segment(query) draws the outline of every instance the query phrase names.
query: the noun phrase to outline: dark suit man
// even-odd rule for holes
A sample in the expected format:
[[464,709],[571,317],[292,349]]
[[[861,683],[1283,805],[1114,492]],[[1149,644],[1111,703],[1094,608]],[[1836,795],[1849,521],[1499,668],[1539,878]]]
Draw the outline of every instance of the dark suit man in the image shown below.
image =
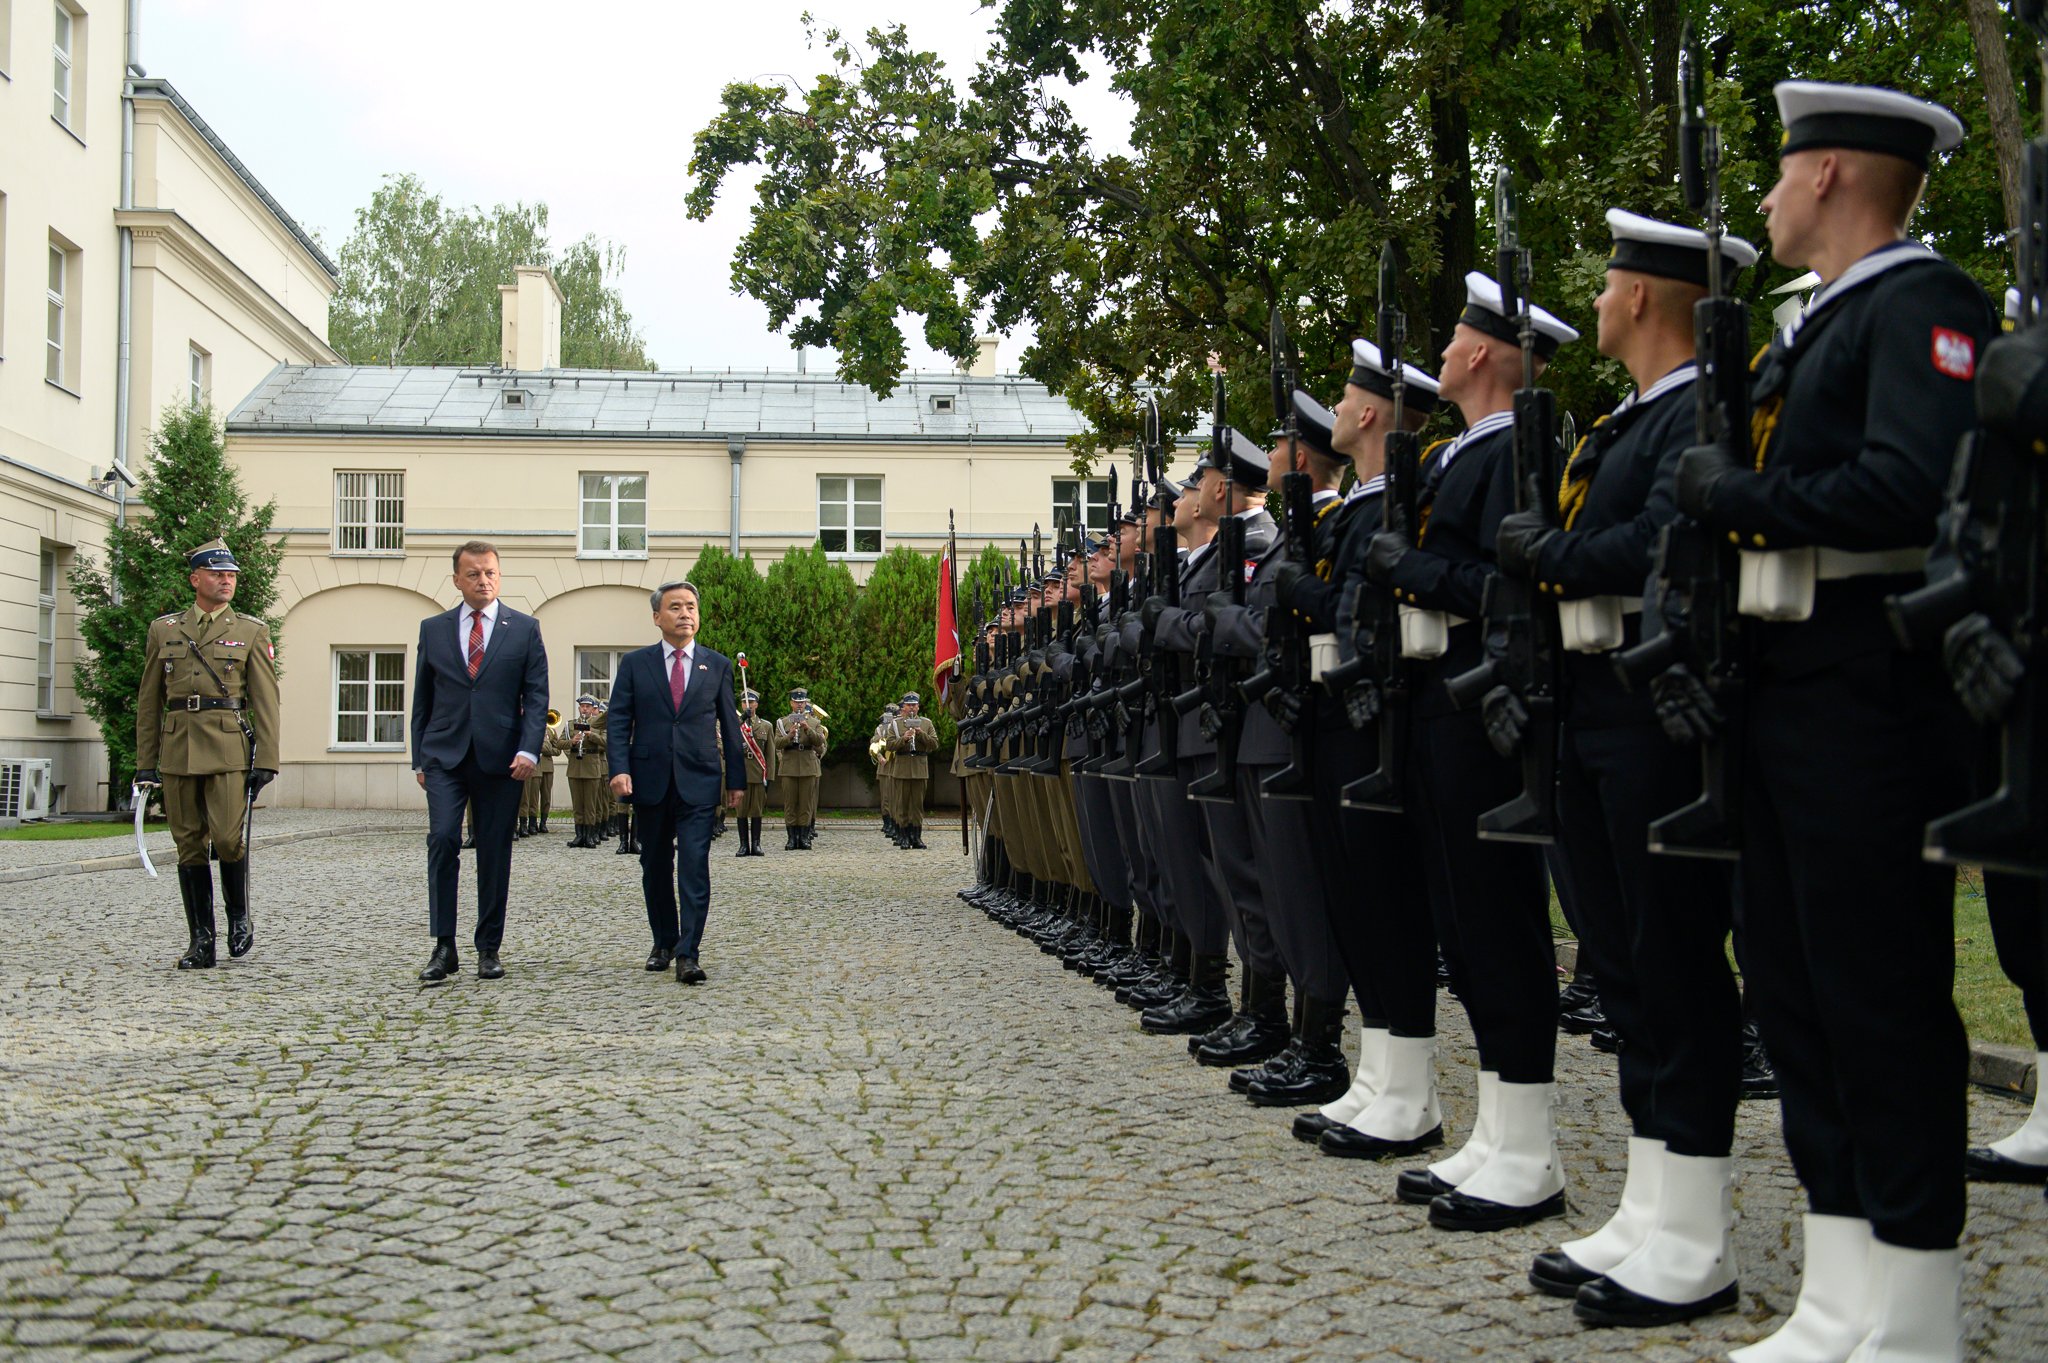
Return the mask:
[[474,938],[480,980],[503,977],[498,955],[504,929],[513,828],[523,783],[536,767],[548,710],[546,655],[537,621],[498,602],[499,558],[493,545],[473,540],[454,551],[454,583],[464,600],[460,607],[422,621],[416,652],[411,733],[414,772],[428,799],[429,926],[436,943],[421,982],[437,985],[460,968],[454,942],[463,816],[469,808],[477,853],[478,917]]
[[612,793],[637,807],[644,898],[654,945],[645,969],[660,972],[673,961],[679,983],[697,984],[706,978],[698,957],[709,901],[708,849],[714,814],[721,804],[736,808],[745,790],[746,766],[730,699],[734,689],[731,665],[724,656],[694,643],[699,623],[698,591],[686,581],[666,583],[651,593],[654,620],[663,640],[624,656],[613,685],[606,729]]

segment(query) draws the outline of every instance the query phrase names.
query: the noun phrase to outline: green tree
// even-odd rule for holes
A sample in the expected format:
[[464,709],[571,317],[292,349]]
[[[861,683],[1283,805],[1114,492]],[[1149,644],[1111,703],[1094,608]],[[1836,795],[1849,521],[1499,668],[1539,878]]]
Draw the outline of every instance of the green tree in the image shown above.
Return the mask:
[[785,694],[794,687],[806,687],[814,703],[826,709],[834,742],[828,758],[844,758],[864,749],[872,716],[859,716],[853,691],[859,652],[855,629],[858,589],[846,564],[829,558],[817,544],[791,551],[769,568],[764,585],[765,607],[759,613],[763,641],[758,652],[749,646],[750,659],[756,659],[765,708],[772,716],[786,712]]
[[923,713],[938,726],[942,743],[951,743],[952,723],[936,696],[931,669],[937,613],[938,559],[902,545],[891,548],[877,561],[859,597],[854,627],[859,646],[852,693],[854,710],[849,722],[865,726],[860,736],[863,746],[882,707],[913,690],[921,696]]
[[69,580],[80,609],[80,633],[89,651],[74,667],[74,686],[100,730],[109,753],[109,799],[117,805],[134,770],[137,699],[149,625],[156,617],[186,609],[194,601],[186,561],[192,549],[217,537],[226,540],[241,567],[232,608],[239,614],[262,619],[275,603],[284,540],[271,540],[275,501],[251,508],[224,450],[221,429],[210,406],[166,408],[151,438],[151,457],[143,466],[128,522],[109,531],[106,566],[86,557],[74,567]]
[[[731,658],[746,652],[756,691],[767,678],[763,668],[770,635],[763,618],[767,587],[748,552],[735,559],[722,545],[706,544],[687,576],[699,590],[701,623],[699,638],[709,647]],[[777,714],[771,693],[763,692],[763,714]],[[735,683],[741,681],[735,664]]]
[[546,204],[500,204],[489,210],[448,207],[414,175],[388,176],[356,218],[355,227],[338,254],[341,278],[330,313],[329,342],[350,364],[494,364],[502,357],[500,285],[511,282],[516,266],[543,265],[553,269],[565,297],[562,318],[562,364],[568,368],[653,369],[617,288],[624,248],[589,235],[558,253],[550,246]]

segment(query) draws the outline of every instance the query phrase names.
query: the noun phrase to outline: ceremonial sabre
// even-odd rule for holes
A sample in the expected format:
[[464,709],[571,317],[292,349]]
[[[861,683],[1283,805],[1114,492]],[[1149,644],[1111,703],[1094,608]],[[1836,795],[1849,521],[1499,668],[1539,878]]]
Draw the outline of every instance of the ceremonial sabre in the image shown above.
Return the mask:
[[[769,767],[754,735],[751,722],[742,720],[741,735],[749,754],[761,768],[765,781],[768,777]],[[742,685],[742,716],[745,694],[752,689],[748,677],[748,663],[745,652],[736,653],[734,660],[740,670]]]
[[142,867],[151,878],[158,878],[158,872],[154,866],[146,847],[144,824],[148,792],[141,787],[132,785],[131,789],[135,812],[134,824],[136,847]]

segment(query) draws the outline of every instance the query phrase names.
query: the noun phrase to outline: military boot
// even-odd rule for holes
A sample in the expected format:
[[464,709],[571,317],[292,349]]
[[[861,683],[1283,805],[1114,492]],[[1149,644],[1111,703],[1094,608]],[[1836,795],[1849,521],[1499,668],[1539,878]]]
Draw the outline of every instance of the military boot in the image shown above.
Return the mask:
[[615,849],[616,855],[630,855],[636,850],[634,845],[630,813],[622,812],[615,820],[619,845]]
[[580,821],[574,824],[574,832],[572,838],[565,845],[571,848],[581,848],[588,845],[586,838],[584,825]]
[[215,930],[212,872],[209,865],[203,863],[196,866],[178,865],[178,878],[188,927],[189,941],[187,952],[176,961],[176,968],[181,970],[213,968],[216,963]]
[[1296,1043],[1298,1062],[1289,1073],[1253,1080],[1247,1088],[1247,1097],[1256,1106],[1303,1106],[1331,1103],[1349,1089],[1352,1078],[1341,1047],[1345,1005],[1305,997],[1302,1002],[1300,1031]]
[[1250,1065],[1278,1054],[1287,1046],[1290,1035],[1286,1002],[1287,978],[1246,970],[1242,983],[1240,1009],[1222,1026],[1202,1036],[1190,1038],[1190,1052],[1200,1065],[1221,1067]]
[[752,855],[750,840],[750,820],[743,817],[735,820],[737,831],[737,840],[738,844],[735,854],[735,858],[744,858]]
[[785,823],[785,850],[795,850],[797,846],[797,826]]
[[247,900],[247,866],[246,850],[244,859],[232,862],[222,861],[220,865],[221,893],[228,925],[228,950],[231,958],[242,958],[253,948],[253,926]]
[[1145,1032],[1157,1035],[1184,1035],[1207,1030],[1226,1020],[1231,1015],[1231,1003],[1227,990],[1227,958],[1222,955],[1195,954],[1191,956],[1187,988],[1173,1000],[1145,1010],[1141,1017],[1141,1026]]
[[908,847],[913,850],[928,850],[922,838],[922,824],[911,826],[908,831]]
[[1140,1011],[1162,1004],[1177,996],[1184,986],[1190,958],[1186,938],[1176,930],[1162,925],[1155,967],[1150,973],[1116,990],[1117,1001]]

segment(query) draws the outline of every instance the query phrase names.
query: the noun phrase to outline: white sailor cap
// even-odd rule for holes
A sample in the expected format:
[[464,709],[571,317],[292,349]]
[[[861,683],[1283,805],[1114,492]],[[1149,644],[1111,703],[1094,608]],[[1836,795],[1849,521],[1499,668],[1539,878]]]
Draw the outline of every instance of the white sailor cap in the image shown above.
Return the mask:
[[[1708,235],[1703,231],[1653,219],[1618,208],[1610,208],[1604,215],[1614,244],[1606,267],[1667,278],[1705,287],[1708,281]],[[1755,264],[1760,254],[1750,242],[1727,234],[1720,239],[1724,269],[1732,273]]]
[[[1351,344],[1353,368],[1347,382],[1386,397],[1392,398],[1391,371],[1377,345],[1364,339],[1354,339]],[[1404,362],[1401,369],[1405,387],[1404,402],[1412,408],[1425,414],[1437,408],[1439,387],[1437,380],[1418,367]]]
[[1897,156],[1925,169],[1933,152],[1945,152],[1962,144],[1964,124],[1948,108],[1887,88],[1813,81],[1785,81],[1773,87],[1784,132],[1779,155],[1815,148],[1844,148]]
[[[1348,461],[1348,457],[1335,450],[1332,439],[1335,423],[1334,413],[1305,391],[1296,387],[1291,394],[1291,407],[1299,440],[1326,458]],[[1284,439],[1284,433],[1276,433],[1276,439]]]
[[1213,438],[1210,447],[1203,452],[1195,467],[1196,479],[1203,469],[1215,469],[1241,486],[1262,491],[1267,485],[1270,468],[1270,460],[1266,450],[1250,437],[1235,427],[1226,427]]
[[[1465,276],[1467,304],[1457,321],[1514,346],[1520,344],[1518,318],[1507,315],[1499,285],[1489,275],[1473,270]],[[1548,361],[1561,346],[1578,339],[1581,333],[1532,302],[1530,308],[1536,334],[1535,343],[1537,354]]]

